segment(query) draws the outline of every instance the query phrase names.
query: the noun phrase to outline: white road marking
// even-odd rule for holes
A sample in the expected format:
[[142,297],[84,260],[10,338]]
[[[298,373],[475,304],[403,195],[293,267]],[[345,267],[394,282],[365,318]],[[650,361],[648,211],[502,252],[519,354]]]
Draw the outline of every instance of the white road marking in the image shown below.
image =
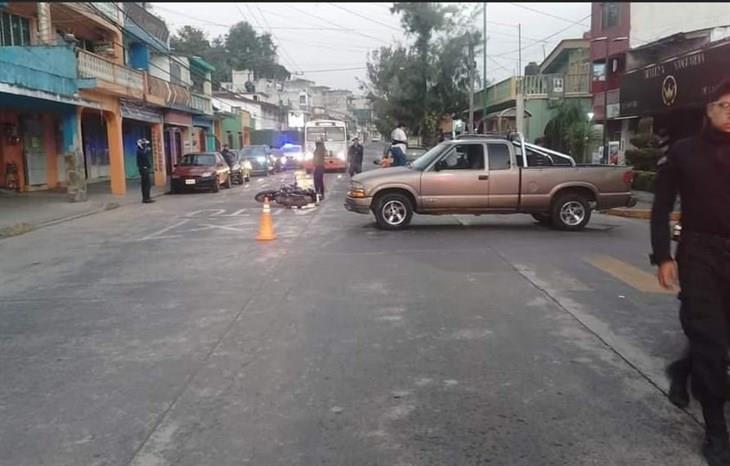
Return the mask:
[[209,230],[214,229],[220,229],[229,231],[242,232],[247,231],[239,228],[233,228],[239,226],[247,226],[254,225],[256,222],[240,222],[235,224],[229,225],[202,224],[198,224],[203,228],[198,228],[185,231],[188,232],[193,232]]
[[224,209],[200,209],[202,210],[197,210],[189,213],[184,216],[189,217],[193,217],[197,214],[204,212],[212,211],[218,213],[211,214],[207,216],[215,216],[220,215],[226,212],[226,210]]
[[230,214],[225,214],[219,216],[223,217],[227,217],[242,216],[248,216],[244,213],[249,209],[243,208],[245,209],[240,209]]
[[[158,231],[144,237],[139,240],[142,241],[153,239],[158,239],[169,238],[170,236],[161,237],[161,235],[166,232],[183,225],[189,221],[186,219],[170,226],[164,228]],[[177,237],[180,235],[176,235],[172,237]]]

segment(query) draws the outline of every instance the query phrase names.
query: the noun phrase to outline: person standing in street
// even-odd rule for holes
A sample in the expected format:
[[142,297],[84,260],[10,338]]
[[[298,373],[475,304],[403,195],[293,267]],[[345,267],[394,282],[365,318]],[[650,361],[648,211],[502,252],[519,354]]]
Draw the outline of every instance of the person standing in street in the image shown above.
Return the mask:
[[314,167],[313,176],[315,192],[319,195],[320,200],[324,199],[325,188],[324,184],[325,162],[326,153],[327,153],[324,142],[321,139],[315,142],[315,148],[313,156],[313,165]]
[[228,164],[231,169],[233,169],[234,161],[234,155],[230,149],[228,145],[224,145],[221,154],[226,162]]
[[151,149],[149,141],[143,138],[137,141],[137,155],[136,153],[138,171],[140,175],[143,203],[152,203],[156,202],[151,198],[150,192],[151,188],[151,183],[150,176],[153,170]]
[[399,166],[406,165],[407,160],[406,156],[407,146],[407,136],[405,132],[405,124],[399,122],[397,126],[391,133],[391,145],[389,150],[393,158],[393,162],[392,166]]
[[352,144],[348,151],[348,155],[349,173],[351,177],[362,172],[362,167],[364,150],[362,145],[359,143],[359,139],[356,137],[352,139]]
[[[730,444],[724,411],[727,384],[728,322],[730,318],[730,164],[730,80],[721,83],[708,97],[703,128],[699,136],[680,140],[673,145],[658,166],[651,220],[652,263],[658,266],[658,280],[661,286],[668,289],[680,284],[680,322],[689,342],[689,348],[692,394],[701,403],[705,425],[705,440],[702,451],[709,465],[730,465]],[[681,197],[682,232],[675,259],[671,256],[670,217],[677,195]]]

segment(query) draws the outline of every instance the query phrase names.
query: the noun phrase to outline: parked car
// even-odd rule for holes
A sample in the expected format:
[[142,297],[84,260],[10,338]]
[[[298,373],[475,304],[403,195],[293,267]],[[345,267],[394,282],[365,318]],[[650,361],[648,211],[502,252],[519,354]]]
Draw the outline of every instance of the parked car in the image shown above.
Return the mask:
[[251,170],[250,174],[253,176],[267,176],[271,170],[271,165],[269,159],[268,146],[258,145],[254,145],[250,146],[246,146],[236,152],[243,158],[251,163]]
[[205,153],[193,153],[185,154],[177,165],[175,165],[172,175],[171,187],[172,193],[178,193],[188,189],[192,189],[196,190],[203,189],[210,190],[214,192],[218,192],[221,185],[227,188],[231,188],[232,184],[231,170],[222,155],[217,152],[207,152]]
[[444,141],[407,166],[376,169],[359,174],[352,178],[345,205],[348,210],[359,213],[374,213],[379,228],[394,230],[406,227],[414,214],[489,214],[528,213],[542,223],[564,230],[582,230],[589,222],[592,210],[637,205],[632,193],[633,169],[625,166],[579,165],[569,156],[524,142],[520,136],[466,135],[451,141]]

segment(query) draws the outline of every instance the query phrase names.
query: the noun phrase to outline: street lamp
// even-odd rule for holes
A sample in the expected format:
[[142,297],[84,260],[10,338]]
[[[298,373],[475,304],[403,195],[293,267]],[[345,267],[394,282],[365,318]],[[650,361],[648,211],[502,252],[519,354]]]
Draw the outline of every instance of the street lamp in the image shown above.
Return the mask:
[[618,42],[628,40],[628,37],[624,36],[611,39],[610,41],[607,36],[603,36],[591,40],[591,42],[595,42],[604,41],[605,45],[604,77],[603,106],[604,117],[603,120],[603,134],[602,138],[603,142],[603,158],[608,165],[609,160],[608,158],[607,135],[607,121],[608,119],[607,112],[608,71],[609,46],[609,42]]

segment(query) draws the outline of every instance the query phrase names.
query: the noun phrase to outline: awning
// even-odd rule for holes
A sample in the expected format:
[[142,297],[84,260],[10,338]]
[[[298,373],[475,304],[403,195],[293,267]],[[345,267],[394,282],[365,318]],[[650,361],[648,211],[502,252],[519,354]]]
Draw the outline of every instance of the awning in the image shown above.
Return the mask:
[[210,129],[212,129],[213,125],[213,120],[209,118],[197,116],[193,116],[192,118],[192,122],[193,126],[204,127]]
[[651,115],[665,113],[680,108],[702,107],[706,102],[707,97],[723,79],[730,77],[730,40],[718,43],[627,73],[623,76],[620,91],[620,117]]
[[154,109],[154,108],[133,102],[123,98],[120,98],[122,118],[132,119],[149,123],[158,124],[163,122],[163,116],[161,112]]
[[166,124],[180,126],[189,127],[193,126],[192,117],[190,114],[174,111],[167,111],[164,116],[164,123]]
[[[481,119],[502,118],[516,118],[516,107],[510,107],[510,108],[495,112],[490,113]],[[530,117],[533,115],[529,111],[525,109],[524,114],[525,117]]]

